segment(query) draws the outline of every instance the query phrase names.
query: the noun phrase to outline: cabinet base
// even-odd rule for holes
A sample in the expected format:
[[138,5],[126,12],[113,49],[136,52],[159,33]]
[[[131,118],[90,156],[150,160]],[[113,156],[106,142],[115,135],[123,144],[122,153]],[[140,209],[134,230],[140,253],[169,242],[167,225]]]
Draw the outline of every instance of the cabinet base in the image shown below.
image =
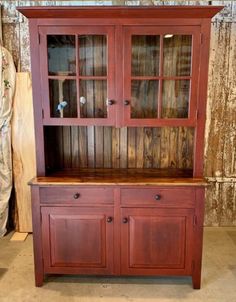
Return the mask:
[[[192,276],[192,285],[193,289],[200,289],[201,287],[201,278],[198,277],[200,276]],[[35,286],[38,287],[42,287],[44,283],[45,277],[44,275],[39,274],[35,276]],[[115,278],[119,277],[121,278],[134,277],[132,278],[139,277],[143,277],[141,276],[117,276],[119,275],[109,276],[106,275],[102,276],[98,276],[98,278],[101,277],[111,278]],[[88,276],[90,277],[94,277],[96,276],[90,275]],[[79,275],[77,276],[81,276],[83,275]],[[146,275],[145,277],[147,277]],[[160,277],[159,275],[158,277]]]

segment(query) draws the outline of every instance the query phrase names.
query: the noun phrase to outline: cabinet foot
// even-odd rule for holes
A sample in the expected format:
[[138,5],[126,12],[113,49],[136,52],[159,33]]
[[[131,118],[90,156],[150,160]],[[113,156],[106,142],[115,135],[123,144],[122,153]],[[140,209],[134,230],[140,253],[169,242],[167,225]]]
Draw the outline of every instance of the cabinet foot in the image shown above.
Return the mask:
[[193,275],[192,277],[192,281],[193,289],[200,289],[201,287],[201,275],[197,274],[199,275]]
[[36,275],[35,276],[35,286],[37,287],[41,287],[43,284],[44,279],[44,275],[42,274],[38,274]]

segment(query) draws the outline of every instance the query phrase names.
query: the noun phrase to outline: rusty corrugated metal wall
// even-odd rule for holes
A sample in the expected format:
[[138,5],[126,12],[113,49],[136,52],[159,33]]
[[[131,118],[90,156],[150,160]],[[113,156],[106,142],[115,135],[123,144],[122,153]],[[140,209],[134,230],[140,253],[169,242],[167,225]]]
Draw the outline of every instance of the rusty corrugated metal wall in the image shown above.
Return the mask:
[[212,32],[210,58],[208,100],[206,129],[205,168],[205,177],[209,179],[210,185],[206,194],[206,205],[205,224],[211,226],[232,226],[236,225],[236,1],[157,1],[153,0],[133,1],[103,1],[99,0],[75,1],[8,1],[0,1],[2,5],[3,29],[3,38],[4,46],[12,52],[18,71],[26,71],[30,70],[29,42],[27,20],[18,14],[16,10],[16,5],[117,5],[175,5],[179,4],[190,5],[224,5],[225,9],[221,13],[216,16],[212,22]]

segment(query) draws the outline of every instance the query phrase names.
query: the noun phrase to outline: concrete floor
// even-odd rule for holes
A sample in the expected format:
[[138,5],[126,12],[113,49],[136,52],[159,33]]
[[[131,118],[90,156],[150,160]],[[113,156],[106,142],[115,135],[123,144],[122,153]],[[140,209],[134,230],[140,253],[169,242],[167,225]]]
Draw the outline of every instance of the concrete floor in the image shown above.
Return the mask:
[[12,234],[0,239],[0,301],[3,302],[48,302],[52,301],[59,302],[73,301],[86,302],[112,302],[135,301],[139,302],[158,301],[165,302],[170,301],[174,302],[181,301],[204,302],[204,301],[215,302],[236,302],[236,228],[205,228],[204,237],[204,250],[203,265],[202,286],[202,290],[193,290],[190,278],[184,278],[91,278],[70,276],[50,277],[41,289],[34,286],[32,242],[32,236],[29,236],[25,242],[10,242],[9,240]]

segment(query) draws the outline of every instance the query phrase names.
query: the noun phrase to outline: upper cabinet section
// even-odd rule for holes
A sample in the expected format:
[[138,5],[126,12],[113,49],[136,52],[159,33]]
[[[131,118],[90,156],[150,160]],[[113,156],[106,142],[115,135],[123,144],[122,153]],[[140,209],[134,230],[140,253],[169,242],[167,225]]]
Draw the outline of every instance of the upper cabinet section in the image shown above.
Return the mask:
[[38,104],[42,104],[43,120],[44,125],[108,125],[120,127],[127,126],[187,126],[196,127],[199,108],[204,108],[206,96],[202,94],[203,77],[206,77],[204,62],[207,62],[208,55],[210,18],[223,8],[222,7],[208,6],[162,6],[158,7],[26,7],[18,9],[30,19],[31,48],[37,47],[38,51],[32,58],[33,76],[40,71],[38,79],[37,95],[33,98]]

